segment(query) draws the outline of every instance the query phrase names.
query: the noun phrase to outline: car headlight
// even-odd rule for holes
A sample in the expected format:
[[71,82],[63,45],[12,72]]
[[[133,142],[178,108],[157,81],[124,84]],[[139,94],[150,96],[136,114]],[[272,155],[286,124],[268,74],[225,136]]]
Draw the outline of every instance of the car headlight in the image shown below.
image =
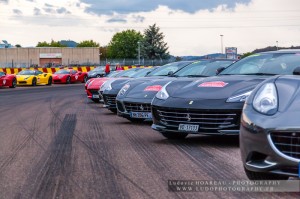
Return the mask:
[[253,106],[255,110],[263,114],[270,115],[272,115],[276,113],[278,108],[278,100],[276,87],[274,83],[266,83],[258,90],[254,98],[253,102]]
[[156,94],[156,98],[163,100],[167,100],[165,99],[169,98],[169,95],[166,89],[167,85],[171,83],[172,82],[169,82],[163,86],[160,91]]
[[130,85],[129,84],[125,84],[121,89],[118,94],[118,96],[123,96],[127,91],[130,87]]
[[248,97],[252,92],[252,90],[244,93],[229,97],[226,101],[227,102],[245,102]]
[[105,84],[104,82],[100,88],[100,92],[101,90],[102,92],[106,90],[109,90],[107,91],[112,90],[111,82],[112,83],[111,81],[106,81]]

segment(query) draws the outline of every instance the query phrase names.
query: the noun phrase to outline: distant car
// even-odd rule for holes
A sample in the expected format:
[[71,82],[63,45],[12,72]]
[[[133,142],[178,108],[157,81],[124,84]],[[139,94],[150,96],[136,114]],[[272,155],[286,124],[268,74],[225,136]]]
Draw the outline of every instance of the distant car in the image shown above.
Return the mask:
[[141,68],[134,68],[136,69],[132,69],[114,73],[112,73],[106,77],[98,78],[93,78],[87,81],[89,82],[86,87],[86,91],[87,95],[88,98],[95,102],[99,102],[100,101],[100,97],[98,91],[103,83],[112,78],[119,78],[126,77],[130,77],[136,73]]
[[242,159],[245,171],[249,179],[254,180],[285,180],[291,177],[300,177],[300,127],[299,123],[300,107],[300,69],[299,67],[300,59],[291,55],[287,58],[291,61],[287,62],[287,67],[291,69],[298,66],[295,70],[295,76],[276,76],[265,81],[256,88],[249,97],[244,105],[240,129],[240,146]]
[[87,73],[88,77],[88,79],[93,78],[97,78],[101,77],[106,76],[105,70],[105,66],[99,66],[95,68]]
[[87,74],[86,72],[82,72],[72,69],[61,69],[57,71],[53,74],[53,83],[61,83],[68,84],[72,83],[79,82],[85,83],[87,80]]
[[[165,137],[169,139],[180,139],[185,138],[188,134],[229,135],[239,135],[241,115],[244,102],[258,84],[275,75],[286,74],[293,74],[293,70],[300,64],[300,50],[296,51],[290,51],[274,51],[255,54],[235,62],[216,76],[192,81],[174,81],[164,86],[157,94],[153,100],[151,108],[153,117],[153,121],[152,128],[160,133]],[[262,104],[263,106],[268,104]]]
[[107,81],[100,87],[99,94],[103,100],[104,105],[103,106],[107,108],[111,111],[115,113],[117,112],[116,102],[116,98],[118,93],[123,86],[130,80],[133,78],[145,77],[146,76],[152,72],[154,70],[158,68],[159,67],[154,67],[150,68],[145,68],[140,70],[136,73],[130,78],[126,78],[112,79],[108,81]]
[[178,62],[174,62],[161,66],[156,70],[153,71],[146,76],[129,81],[121,88],[116,98],[118,116],[123,117],[133,122],[142,121],[146,119],[151,120],[151,112],[150,105],[152,100],[155,95],[161,88],[165,84],[170,80],[170,76],[174,74],[174,72],[178,71],[183,68],[192,63],[192,61],[182,61]]
[[26,70],[28,69],[20,71],[16,76],[17,80],[17,85],[30,85],[34,86],[39,85],[51,85],[52,83],[52,74],[48,73],[44,73],[38,70]]
[[3,72],[0,72],[0,87],[6,87],[15,88],[17,84],[17,82],[16,75],[11,74],[7,74]]

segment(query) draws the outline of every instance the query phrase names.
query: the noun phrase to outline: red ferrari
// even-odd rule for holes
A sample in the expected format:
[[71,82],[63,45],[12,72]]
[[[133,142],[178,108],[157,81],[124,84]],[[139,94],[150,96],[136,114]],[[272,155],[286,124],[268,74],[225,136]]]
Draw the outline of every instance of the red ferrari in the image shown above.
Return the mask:
[[3,72],[0,72],[0,87],[6,87],[15,88],[17,84],[16,76],[12,74],[7,75]]
[[59,70],[52,75],[53,81],[53,83],[63,83],[68,84],[72,83],[79,82],[85,83],[87,80],[87,72],[80,72],[76,70],[72,69],[62,69],[60,70]]

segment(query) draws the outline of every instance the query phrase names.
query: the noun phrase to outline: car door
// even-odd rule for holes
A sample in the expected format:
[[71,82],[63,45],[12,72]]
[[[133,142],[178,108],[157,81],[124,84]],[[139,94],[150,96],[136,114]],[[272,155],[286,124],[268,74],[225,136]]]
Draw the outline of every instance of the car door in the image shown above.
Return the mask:
[[70,70],[71,80],[71,82],[76,82],[78,78],[77,71],[75,70]]
[[47,74],[43,74],[43,72],[37,70],[35,71],[35,75],[37,78],[37,84],[42,84],[47,83]]

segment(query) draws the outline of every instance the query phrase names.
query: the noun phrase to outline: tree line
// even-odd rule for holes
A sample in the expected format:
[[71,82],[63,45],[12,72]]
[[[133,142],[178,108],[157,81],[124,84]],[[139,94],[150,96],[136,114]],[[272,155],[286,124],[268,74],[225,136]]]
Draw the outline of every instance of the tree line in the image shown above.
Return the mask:
[[[140,58],[149,59],[169,59],[170,55],[168,51],[168,46],[166,42],[164,42],[164,35],[155,23],[144,30],[143,35],[141,32],[131,29],[130,29],[115,33],[107,46],[102,46],[98,43],[92,40],[88,40],[82,41],[75,46],[78,47],[99,47],[101,57],[112,59],[136,59],[140,54]],[[45,41],[37,43],[36,47],[68,47],[61,42],[53,40],[49,43]]]

